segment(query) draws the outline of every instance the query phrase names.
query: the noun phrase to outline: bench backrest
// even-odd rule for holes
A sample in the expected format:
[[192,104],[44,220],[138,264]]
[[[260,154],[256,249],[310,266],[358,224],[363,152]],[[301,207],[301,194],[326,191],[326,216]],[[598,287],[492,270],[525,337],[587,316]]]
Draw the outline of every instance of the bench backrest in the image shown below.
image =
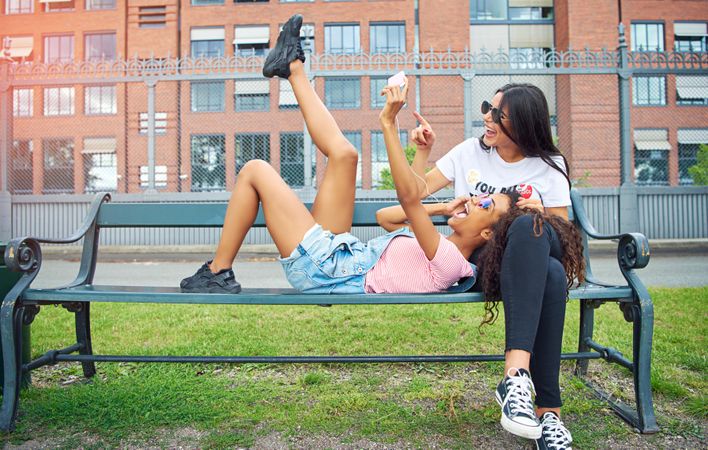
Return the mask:
[[[97,219],[97,224],[102,228],[151,227],[222,227],[227,206],[227,202],[215,202],[211,203],[106,203],[101,206]],[[397,204],[393,202],[380,202],[358,202],[355,207],[353,224],[357,226],[377,226],[375,213],[378,209]],[[265,227],[264,217],[261,209],[253,226],[260,227]],[[440,225],[445,224],[445,218],[437,217],[433,220]],[[305,204],[309,209],[312,204]]]

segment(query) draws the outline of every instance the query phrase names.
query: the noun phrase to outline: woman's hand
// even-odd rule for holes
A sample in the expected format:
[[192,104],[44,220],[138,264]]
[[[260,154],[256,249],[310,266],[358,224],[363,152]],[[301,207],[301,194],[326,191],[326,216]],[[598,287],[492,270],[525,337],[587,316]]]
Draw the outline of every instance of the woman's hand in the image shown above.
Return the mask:
[[545,211],[542,203],[540,199],[531,199],[521,198],[516,202],[516,206],[522,209],[535,210],[541,213]]
[[413,114],[420,124],[410,132],[411,141],[416,144],[417,151],[429,153],[432,149],[432,147],[436,139],[436,135],[429,123],[417,112],[414,111]]
[[379,116],[379,119],[382,125],[391,125],[395,123],[396,117],[406,102],[409,84],[407,77],[403,88],[397,85],[384,87],[380,94],[386,96],[386,103]]
[[453,216],[455,213],[465,211],[465,204],[470,200],[469,196],[464,195],[451,200],[444,204],[445,208],[443,214],[447,216]]

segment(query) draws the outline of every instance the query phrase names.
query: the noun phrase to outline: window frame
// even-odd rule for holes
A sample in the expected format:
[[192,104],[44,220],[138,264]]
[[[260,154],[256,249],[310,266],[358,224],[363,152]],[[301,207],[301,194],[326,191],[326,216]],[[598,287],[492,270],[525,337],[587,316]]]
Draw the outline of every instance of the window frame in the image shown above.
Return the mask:
[[[9,149],[9,159],[8,164],[10,168],[8,172],[8,190],[13,194],[33,194],[34,173],[33,154],[34,141],[31,139],[14,139]],[[19,148],[22,144],[26,144],[26,155],[19,154],[23,151]]]
[[[389,54],[406,53],[407,46],[406,37],[406,25],[405,21],[395,22],[371,22],[369,25],[370,54]],[[399,28],[398,38],[401,38],[402,33],[402,49],[400,46],[394,47],[391,46],[389,41],[390,35],[390,28],[394,27]],[[378,49],[376,35],[382,31],[385,33],[387,44],[383,51]]]
[[[43,115],[47,117],[66,116],[71,116],[75,114],[75,86],[51,86],[43,88]],[[56,109],[49,109],[49,101],[50,91],[54,91],[57,90],[57,99],[58,101]],[[64,89],[68,89],[70,93],[69,106],[68,111],[63,109],[62,93]]]
[[[6,15],[32,14],[34,13],[34,0],[5,0],[5,7],[4,11]],[[19,6],[13,9],[12,4],[13,2],[17,3]],[[29,11],[27,8],[23,8],[22,4],[29,5]]]
[[[65,64],[73,62],[75,57],[75,43],[74,34],[53,34],[43,36],[43,57],[42,61],[46,64]],[[50,40],[59,38],[58,46],[59,44],[58,53],[59,53],[56,57],[50,58],[51,54],[49,52],[52,46]],[[64,44],[63,39],[66,39],[70,43],[69,48],[70,52],[69,56],[62,56],[62,48]]]
[[[199,81],[190,81],[190,111],[193,113],[204,113],[225,112],[225,80],[201,80]],[[200,92],[203,94],[204,92],[199,90],[195,90],[195,87],[207,88],[206,95],[206,102],[196,102],[200,99],[195,95]],[[213,101],[218,97],[218,102]],[[218,89],[218,93],[214,91]]]
[[[359,54],[362,52],[361,41],[361,27],[359,23],[351,22],[347,23],[324,23],[324,53],[342,55]],[[347,49],[344,45],[344,30],[350,28],[351,28],[353,41],[353,47]],[[340,34],[340,45],[336,47],[333,47],[333,39],[332,34],[335,30],[339,30]]]
[[[13,88],[13,117],[20,118],[32,117],[34,114],[34,90],[33,86],[28,88]],[[28,96],[23,96],[22,93],[28,93]],[[25,97],[27,98],[20,98]]]
[[[117,9],[117,0],[85,0],[84,7],[86,11],[96,11],[109,10],[113,10]],[[108,3],[108,2],[112,3],[112,7],[89,7],[94,2],[101,4]]]
[[[324,102],[328,109],[361,109],[361,77],[338,77],[324,77],[325,91],[325,97]],[[344,95],[340,95],[341,98],[336,100],[333,98],[335,94],[346,93],[345,88],[349,90],[350,86],[333,86],[336,84],[342,84],[346,82],[356,82],[355,95],[355,101],[353,95],[351,99],[345,99]]]
[[[641,107],[650,107],[667,106],[667,90],[666,75],[641,75],[641,76],[632,76],[632,106]],[[638,96],[640,87],[639,83],[645,80],[650,80],[653,79],[657,79],[661,80],[659,87],[659,103],[652,103],[652,88],[649,81],[647,81],[646,91],[647,93],[647,102],[640,102]]]
[[[115,60],[117,57],[117,36],[116,32],[92,32],[84,34],[84,60],[92,62],[111,61]],[[101,56],[91,56],[88,50],[92,48],[89,44],[89,40],[95,39],[97,38],[101,40],[100,45],[101,49],[103,50],[104,39],[112,37],[112,47],[110,47],[112,54],[106,57],[106,53],[101,53]]]
[[[73,138],[60,138],[51,137],[42,139],[43,171],[42,193],[74,193],[74,187],[75,162],[74,155],[75,144]],[[51,156],[50,151],[54,151],[62,149],[63,147],[67,147],[69,158],[64,158],[66,165],[48,166],[48,158]],[[69,184],[65,187],[47,187],[47,181],[64,181],[68,178]],[[55,176],[47,176],[53,171],[61,174],[64,170],[66,176],[60,176],[58,180]]]
[[[226,135],[221,133],[198,133],[190,135],[190,142],[191,192],[217,192],[226,190]],[[196,164],[195,159],[195,144],[199,144],[194,141],[199,139],[212,140],[216,140],[205,144],[210,147],[217,147],[221,145],[220,154],[216,153],[216,162],[212,164]],[[195,172],[195,168],[198,169],[202,168],[208,171],[206,174],[211,176],[216,172],[217,181],[221,181],[221,185],[205,186],[196,187],[195,180],[197,181],[199,173]],[[212,148],[207,151],[211,152]]]
[[[665,23],[662,21],[631,21],[631,45],[630,49],[634,52],[661,52],[665,51],[666,45],[666,38]],[[660,27],[659,48],[648,48],[649,31],[647,27],[642,35],[647,39],[647,44],[646,48],[639,45],[638,38],[639,34],[637,26],[649,27],[651,25]]]
[[[84,87],[84,115],[88,115],[92,116],[99,115],[117,115],[117,86],[114,84],[107,84],[105,85],[88,85]],[[99,89],[98,95],[100,107],[92,109],[90,100],[92,95],[96,95],[94,91],[95,89]],[[110,106],[106,108],[104,102],[108,96],[110,102]],[[106,89],[110,89],[107,94],[105,91]]]

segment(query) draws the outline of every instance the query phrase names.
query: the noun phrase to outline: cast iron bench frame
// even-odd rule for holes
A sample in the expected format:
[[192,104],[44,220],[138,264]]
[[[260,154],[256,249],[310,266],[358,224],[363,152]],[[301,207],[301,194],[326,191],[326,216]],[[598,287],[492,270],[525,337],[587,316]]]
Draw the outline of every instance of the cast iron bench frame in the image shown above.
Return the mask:
[[[0,330],[4,372],[2,406],[0,412],[0,431],[12,431],[17,413],[22,376],[34,369],[62,361],[81,362],[85,377],[91,377],[96,373],[95,362],[280,363],[462,362],[503,361],[503,355],[343,356],[137,356],[93,354],[90,329],[90,304],[96,302],[197,304],[302,305],[483,303],[483,295],[478,293],[412,294],[306,295],[289,289],[245,289],[237,295],[179,293],[179,288],[93,285],[100,230],[104,228],[157,227],[222,227],[226,203],[110,203],[111,194],[103,193],[96,196],[80,229],[67,239],[47,239],[24,237],[11,240],[4,250],[4,262],[10,270],[23,274],[4,299],[0,311]],[[653,303],[645,287],[633,270],[647,266],[650,257],[648,241],[640,232],[601,236],[590,223],[578,191],[571,190],[571,218],[582,233],[587,267],[587,282],[570,291],[570,299],[580,301],[580,326],[577,352],[563,354],[562,359],[577,359],[575,373],[596,395],[607,402],[616,413],[642,433],[658,432],[652,400],[650,373],[653,327]],[[60,305],[75,314],[76,343],[68,347],[51,351],[25,364],[22,360],[22,326],[29,326],[43,305]],[[75,242],[84,237],[79,273],[74,281],[65,286],[49,289],[34,289],[30,287],[42,264],[41,243],[64,244]],[[617,302],[627,322],[633,322],[633,360],[629,360],[615,349],[601,345],[593,340],[594,310],[606,302]],[[587,378],[588,360],[600,358],[620,365],[632,371],[635,394],[635,407],[614,399]],[[620,286],[600,282],[592,274],[587,247],[588,237],[601,240],[618,239],[618,264],[627,284]],[[375,211],[391,202],[362,202],[355,205],[354,226],[375,226]],[[255,226],[266,226],[260,212]],[[443,218],[437,218],[435,223],[444,224]]]

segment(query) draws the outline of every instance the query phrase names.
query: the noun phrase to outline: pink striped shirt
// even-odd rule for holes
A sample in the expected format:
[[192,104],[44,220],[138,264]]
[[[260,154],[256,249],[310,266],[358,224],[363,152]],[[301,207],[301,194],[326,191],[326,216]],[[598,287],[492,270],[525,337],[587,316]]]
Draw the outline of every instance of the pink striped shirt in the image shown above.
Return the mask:
[[457,247],[442,234],[434,259],[429,261],[416,239],[408,236],[400,236],[393,238],[373,268],[366,274],[365,285],[365,293],[417,293],[440,292],[446,290],[461,278],[474,275],[471,265],[463,256]]

